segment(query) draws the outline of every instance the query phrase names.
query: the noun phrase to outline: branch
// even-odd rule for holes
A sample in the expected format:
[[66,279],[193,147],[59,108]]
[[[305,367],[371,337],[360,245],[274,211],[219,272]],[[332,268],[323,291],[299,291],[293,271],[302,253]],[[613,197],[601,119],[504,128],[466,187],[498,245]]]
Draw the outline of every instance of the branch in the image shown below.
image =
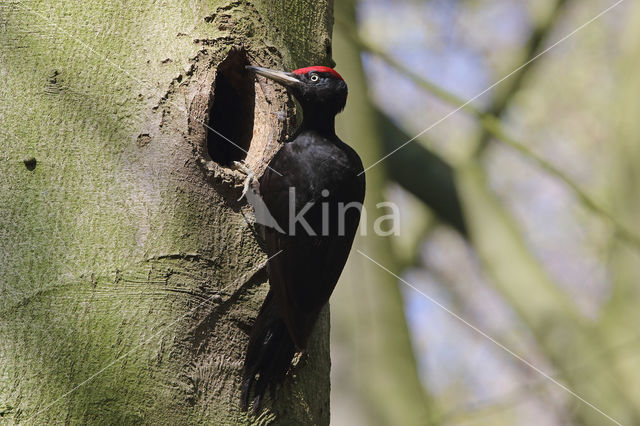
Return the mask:
[[[420,144],[410,144],[387,159],[387,169],[391,178],[426,205],[444,222],[450,225],[464,237],[468,238],[468,232],[460,199],[456,186],[454,169],[442,158]],[[395,125],[391,119],[383,112],[376,108],[375,112],[382,135],[382,141],[386,150],[390,152],[399,147],[401,142],[409,139],[405,132]],[[420,170],[420,177],[416,177],[416,170]]]
[[550,163],[530,150],[526,145],[507,135],[499,118],[489,113],[484,112],[450,92],[427,80],[402,64],[380,49],[372,45],[359,36],[355,27],[336,17],[337,24],[344,28],[344,33],[363,51],[377,56],[399,72],[408,77],[417,85],[425,89],[442,100],[467,112],[475,117],[483,129],[497,139],[505,143],[527,157],[544,170],[567,185],[567,186],[583,204],[587,208],[597,215],[607,220],[615,230],[616,235],[640,249],[640,237],[611,213],[608,209],[601,205],[574,182],[570,177]]
[[[524,63],[529,64],[516,73],[509,79],[504,82],[507,87],[503,89],[501,96],[496,96],[488,110],[489,114],[495,117],[501,117],[515,94],[522,88],[524,80],[534,68],[531,61],[539,54],[541,48],[558,21],[564,9],[570,1],[566,0],[557,0],[547,19],[543,20],[531,33],[525,45],[525,59]],[[491,140],[491,134],[484,128],[474,155],[479,156],[488,147]]]

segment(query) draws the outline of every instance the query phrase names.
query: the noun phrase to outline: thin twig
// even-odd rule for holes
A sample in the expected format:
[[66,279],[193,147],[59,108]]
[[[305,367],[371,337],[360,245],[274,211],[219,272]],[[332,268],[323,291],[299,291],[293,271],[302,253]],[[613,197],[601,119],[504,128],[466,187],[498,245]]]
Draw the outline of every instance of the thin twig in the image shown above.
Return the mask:
[[[524,53],[525,63],[529,64],[514,75],[506,82],[505,87],[500,94],[493,99],[492,104],[488,109],[488,113],[496,117],[501,117],[508,107],[512,99],[521,89],[526,78],[534,68],[531,59],[538,56],[545,42],[570,2],[569,0],[557,0],[548,16],[534,28],[525,44]],[[475,156],[480,156],[490,144],[492,139],[490,133],[484,128],[475,151]]]

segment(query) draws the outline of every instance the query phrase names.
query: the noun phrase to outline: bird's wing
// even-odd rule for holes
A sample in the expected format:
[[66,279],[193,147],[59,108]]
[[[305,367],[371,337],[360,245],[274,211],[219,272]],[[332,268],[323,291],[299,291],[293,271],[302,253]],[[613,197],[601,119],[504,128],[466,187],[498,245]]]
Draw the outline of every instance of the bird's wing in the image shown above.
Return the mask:
[[[296,229],[296,235],[288,235],[289,207],[289,187],[296,185],[296,213],[308,202],[321,201],[334,208],[340,199],[346,197],[350,201],[362,201],[364,194],[364,180],[345,180],[351,183],[335,189],[329,196],[320,200],[313,200],[319,193],[318,182],[303,177],[308,171],[303,168],[313,166],[312,159],[307,162],[301,161],[299,152],[293,153],[286,145],[275,157],[275,164],[280,166],[282,176],[272,171],[267,171],[261,180],[260,191],[266,206],[285,233],[281,233],[272,228],[265,228],[265,248],[269,257],[274,256],[269,262],[268,269],[271,289],[274,293],[279,310],[297,347],[303,350],[320,310],[328,300],[344,267],[356,232],[361,212],[354,208],[347,210],[344,225],[344,235],[327,235],[309,236],[301,229]],[[309,224],[318,234],[322,231],[323,203],[317,202],[304,214]]]

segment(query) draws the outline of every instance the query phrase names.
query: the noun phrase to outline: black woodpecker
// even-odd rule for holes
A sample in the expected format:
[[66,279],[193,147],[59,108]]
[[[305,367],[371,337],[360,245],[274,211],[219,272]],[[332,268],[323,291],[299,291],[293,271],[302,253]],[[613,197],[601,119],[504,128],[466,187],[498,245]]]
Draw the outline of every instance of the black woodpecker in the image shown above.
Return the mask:
[[347,260],[358,225],[365,192],[365,179],[362,162],[356,152],[337,137],[334,126],[335,116],[344,109],[347,98],[347,86],[340,74],[328,67],[314,66],[286,72],[251,66],[245,67],[282,85],[297,99],[302,109],[303,120],[294,137],[286,141],[270,162],[268,168],[259,180],[259,191],[265,206],[279,227],[267,227],[263,228],[265,249],[269,260],[267,266],[270,288],[253,326],[244,364],[241,404],[245,411],[253,400],[253,411],[258,411],[267,389],[274,395],[276,386],[283,382],[296,352],[304,352],[320,311],[328,301]]

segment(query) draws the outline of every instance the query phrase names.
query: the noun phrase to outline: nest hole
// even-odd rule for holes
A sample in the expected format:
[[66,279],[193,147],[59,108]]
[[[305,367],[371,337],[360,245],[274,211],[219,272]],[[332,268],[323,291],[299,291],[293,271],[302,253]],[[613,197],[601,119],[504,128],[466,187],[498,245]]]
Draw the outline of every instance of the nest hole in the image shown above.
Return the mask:
[[23,162],[28,171],[34,171],[37,165],[37,161],[35,157],[31,157],[23,160]]
[[211,96],[209,113],[207,119],[207,129],[206,144],[209,156],[215,162],[223,166],[230,166],[233,161],[240,161],[245,159],[249,150],[253,134],[255,99],[255,87],[253,77],[244,67],[249,64],[244,51],[232,51],[218,67]]

